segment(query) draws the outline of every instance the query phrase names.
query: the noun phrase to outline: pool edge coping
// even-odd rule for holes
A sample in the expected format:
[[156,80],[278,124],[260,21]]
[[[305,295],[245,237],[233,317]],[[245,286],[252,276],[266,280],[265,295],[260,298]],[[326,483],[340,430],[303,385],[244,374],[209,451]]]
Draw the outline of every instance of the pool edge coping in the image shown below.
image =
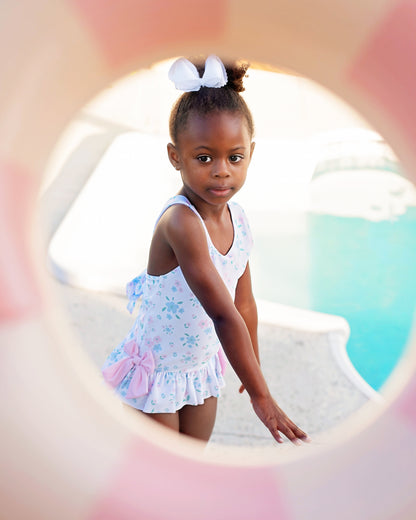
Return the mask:
[[383,396],[369,385],[359,373],[351,362],[346,349],[347,342],[350,334],[350,328],[346,319],[340,316],[322,313],[318,312],[286,305],[261,299],[257,299],[259,322],[291,330],[295,330],[314,333],[327,333],[329,336],[329,340],[331,351],[335,361],[344,374],[353,385],[372,402],[383,403],[385,400]]

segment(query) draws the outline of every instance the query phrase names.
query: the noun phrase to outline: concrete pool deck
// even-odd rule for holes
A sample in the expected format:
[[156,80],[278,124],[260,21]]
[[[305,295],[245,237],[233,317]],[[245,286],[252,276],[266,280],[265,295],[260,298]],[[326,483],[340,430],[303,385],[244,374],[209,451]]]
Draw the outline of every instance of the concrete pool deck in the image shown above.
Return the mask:
[[[262,364],[266,378],[277,401],[293,420],[313,437],[328,438],[328,433],[369,402],[369,398],[346,375],[336,360],[334,352],[342,353],[348,337],[348,326],[342,318],[320,315],[282,306],[259,303],[260,322],[259,332]],[[122,99],[125,103],[125,93],[121,87],[118,96],[113,88],[106,103],[105,96],[82,111],[66,130],[51,159],[40,199],[40,218],[45,237],[45,250],[69,209],[85,185],[107,149],[117,136],[138,129],[138,125],[133,125],[127,109],[124,121],[117,104]],[[126,300],[110,292],[93,291],[62,284],[51,277],[51,285],[58,299],[62,301],[75,336],[98,368],[105,357],[130,327],[132,318],[125,309]],[[238,380],[230,367],[226,376],[227,385],[220,402],[212,444],[259,446],[269,446],[276,443],[253,413],[247,395],[238,394]]]

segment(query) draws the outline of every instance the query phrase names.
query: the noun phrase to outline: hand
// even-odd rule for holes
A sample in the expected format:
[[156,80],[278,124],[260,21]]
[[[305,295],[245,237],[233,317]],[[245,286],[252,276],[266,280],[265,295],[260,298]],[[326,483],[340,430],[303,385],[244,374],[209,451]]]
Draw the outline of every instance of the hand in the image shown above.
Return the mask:
[[283,440],[279,432],[283,433],[293,444],[300,445],[302,440],[304,442],[310,442],[310,440],[306,433],[296,426],[280,408],[271,396],[264,398],[251,399],[254,411],[269,430],[278,443],[282,443]]
[[243,384],[242,384],[239,389],[239,393],[243,393],[245,390],[245,388]]

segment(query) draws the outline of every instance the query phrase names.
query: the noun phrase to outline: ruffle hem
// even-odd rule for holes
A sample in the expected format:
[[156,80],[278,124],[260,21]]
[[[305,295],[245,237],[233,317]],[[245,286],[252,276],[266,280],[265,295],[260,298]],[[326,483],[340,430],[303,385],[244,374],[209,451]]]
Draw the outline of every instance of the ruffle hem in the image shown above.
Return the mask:
[[226,385],[222,373],[222,364],[217,352],[203,367],[186,371],[155,371],[149,375],[149,390],[147,394],[136,398],[127,398],[129,387],[135,370],[133,367],[122,381],[114,390],[121,400],[127,404],[146,413],[174,413],[185,405],[200,405],[209,397],[219,397],[221,388]]

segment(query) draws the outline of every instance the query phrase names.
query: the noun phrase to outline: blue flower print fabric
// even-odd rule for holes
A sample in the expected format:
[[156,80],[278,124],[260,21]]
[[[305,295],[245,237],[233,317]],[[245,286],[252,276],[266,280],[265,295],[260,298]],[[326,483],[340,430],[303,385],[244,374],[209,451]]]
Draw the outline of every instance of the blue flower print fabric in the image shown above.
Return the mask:
[[[141,298],[138,314],[132,328],[120,344],[113,350],[104,363],[103,370],[104,379],[112,386],[119,397],[128,404],[147,413],[172,413],[184,406],[202,404],[207,397],[219,397],[223,385],[224,354],[211,320],[191,290],[179,266],[166,274],[157,277],[143,272],[127,285],[128,309],[132,311],[137,301]],[[202,219],[196,210],[184,196],[177,195],[168,201],[159,217],[173,204],[185,204],[200,218],[205,230],[211,259],[234,299],[238,280],[245,270],[252,245],[252,238],[246,217],[241,207],[232,201],[229,205],[234,229],[233,244],[226,255],[222,255],[212,243]]]

